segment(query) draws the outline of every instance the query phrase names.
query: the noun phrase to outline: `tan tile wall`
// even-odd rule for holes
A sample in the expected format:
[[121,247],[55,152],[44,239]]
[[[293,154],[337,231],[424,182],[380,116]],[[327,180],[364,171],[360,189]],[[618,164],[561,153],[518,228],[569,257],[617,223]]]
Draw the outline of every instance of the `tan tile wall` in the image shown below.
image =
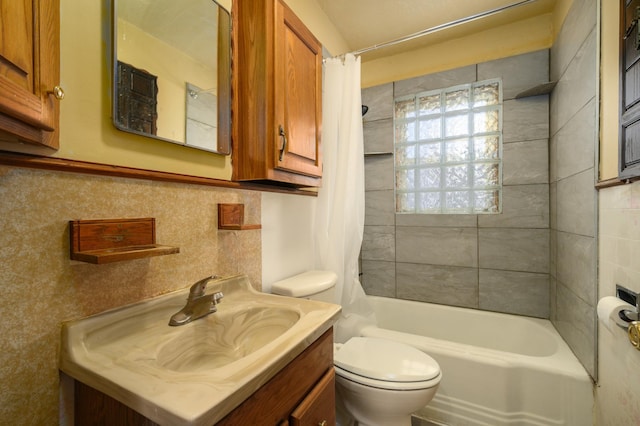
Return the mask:
[[[611,296],[615,295],[615,285],[619,284],[636,292],[640,292],[640,182],[637,183],[601,190],[599,196],[599,297]],[[640,425],[640,420],[640,375],[640,352],[631,346],[624,329],[620,328],[610,330],[598,323],[598,385],[596,389],[596,425]]]
[[[58,423],[59,389],[58,357],[61,322],[79,318],[185,287],[206,275],[246,273],[256,289],[261,289],[261,231],[218,231],[217,226],[217,203],[245,203],[246,223],[259,223],[261,215],[261,198],[260,193],[201,186],[4,167],[0,166],[0,319],[2,323],[0,359],[0,424],[52,425]],[[69,260],[68,220],[77,219],[106,219],[128,217],[155,217],[157,243],[181,247],[179,254],[101,265],[95,265]]]

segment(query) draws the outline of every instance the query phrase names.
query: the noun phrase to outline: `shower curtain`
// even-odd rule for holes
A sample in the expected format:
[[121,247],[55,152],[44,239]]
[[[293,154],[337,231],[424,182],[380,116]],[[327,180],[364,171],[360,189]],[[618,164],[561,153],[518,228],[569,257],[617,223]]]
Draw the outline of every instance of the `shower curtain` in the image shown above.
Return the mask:
[[359,279],[358,259],[363,236],[364,218],[364,157],[360,78],[360,59],[349,53],[344,59],[330,58],[325,61],[324,77],[322,145],[323,149],[323,182],[318,194],[315,229],[316,268],[334,271],[338,277],[336,286],[337,302],[342,305],[342,314],[334,328],[334,341],[343,342],[356,335],[361,327],[375,323],[375,315],[367,302]]

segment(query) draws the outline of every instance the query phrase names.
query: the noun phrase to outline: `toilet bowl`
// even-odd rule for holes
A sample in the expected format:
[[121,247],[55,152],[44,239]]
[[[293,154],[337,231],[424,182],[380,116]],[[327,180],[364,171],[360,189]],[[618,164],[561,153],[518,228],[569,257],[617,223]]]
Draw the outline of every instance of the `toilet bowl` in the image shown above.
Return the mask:
[[440,369],[436,361],[426,354],[408,345],[369,337],[353,337],[343,344],[334,344],[334,364],[336,375],[336,390],[342,404],[348,413],[357,421],[359,426],[411,426],[411,413],[427,405],[436,393],[441,377]]
[[[435,360],[423,352],[409,345],[370,337],[352,337],[346,343],[334,343],[334,366],[336,374],[336,391],[339,404],[361,426],[411,426],[411,414],[428,404],[435,394],[441,379],[440,367]],[[333,301],[334,289],[337,277],[335,273],[327,271],[310,271],[272,284],[272,293],[293,297],[302,297],[314,300]]]

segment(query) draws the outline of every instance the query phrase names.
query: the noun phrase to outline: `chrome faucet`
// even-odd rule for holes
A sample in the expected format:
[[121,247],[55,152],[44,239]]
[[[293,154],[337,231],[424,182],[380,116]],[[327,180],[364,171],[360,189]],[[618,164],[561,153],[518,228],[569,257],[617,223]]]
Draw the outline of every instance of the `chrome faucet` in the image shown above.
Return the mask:
[[190,288],[190,292],[185,306],[178,312],[173,315],[169,322],[169,326],[177,326],[186,324],[192,321],[210,314],[217,311],[217,305],[223,297],[223,292],[217,292],[207,295],[205,294],[208,282],[220,278],[214,275],[200,280],[193,284]]

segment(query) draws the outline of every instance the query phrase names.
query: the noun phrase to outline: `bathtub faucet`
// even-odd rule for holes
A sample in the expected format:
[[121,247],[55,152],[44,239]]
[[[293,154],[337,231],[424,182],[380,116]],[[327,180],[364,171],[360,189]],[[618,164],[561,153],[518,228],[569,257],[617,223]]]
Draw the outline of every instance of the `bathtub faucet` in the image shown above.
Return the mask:
[[198,281],[191,286],[186,305],[178,312],[173,315],[169,322],[169,326],[177,326],[186,324],[192,321],[210,314],[217,312],[217,305],[223,297],[223,292],[216,292],[206,295],[207,283],[220,277],[213,275]]

